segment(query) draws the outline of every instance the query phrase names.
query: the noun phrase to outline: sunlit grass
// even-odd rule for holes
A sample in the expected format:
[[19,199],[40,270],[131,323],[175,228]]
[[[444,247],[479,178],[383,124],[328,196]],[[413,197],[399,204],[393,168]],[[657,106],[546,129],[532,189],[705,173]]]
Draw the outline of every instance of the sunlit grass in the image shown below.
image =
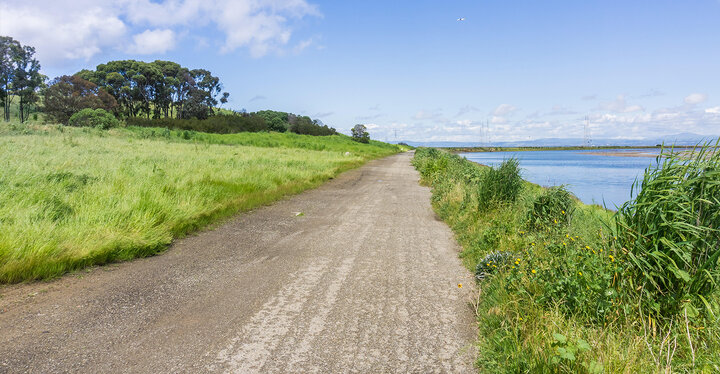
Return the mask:
[[[14,282],[51,277],[87,266],[151,255],[164,250],[173,239],[237,211],[249,209],[315,186],[335,176],[342,171],[362,164],[365,160],[391,154],[397,151],[397,147],[386,145],[361,145],[344,138],[327,139],[327,150],[314,150],[306,144],[323,145],[323,138],[279,134],[259,134],[255,139],[270,139],[280,144],[272,148],[266,147],[213,144],[199,140],[191,141],[139,136],[132,130],[103,131],[49,126],[4,125],[0,126],[0,271],[0,282]],[[252,139],[238,134],[226,142],[231,145],[239,139]],[[223,136],[208,136],[221,144]]]
[[[486,168],[448,153],[421,149],[416,154],[414,162],[422,176],[422,181],[433,187],[433,208],[453,230],[463,249],[462,262],[480,278],[476,306],[479,330],[479,354],[477,362],[481,372],[618,373],[681,372],[720,372],[720,321],[718,313],[699,315],[674,314],[664,321],[648,315],[647,310],[641,310],[641,286],[631,281],[634,267],[627,257],[614,227],[614,213],[595,205],[585,205],[578,201],[571,203],[561,190],[550,190],[525,182],[515,203],[478,210]],[[705,176],[710,178],[707,189],[697,189],[711,197],[695,198],[690,207],[699,207],[701,203],[717,204],[715,168],[701,164]],[[666,224],[699,230],[702,220],[688,222],[675,218]],[[664,201],[657,189],[647,188],[652,195],[639,201],[644,205]],[[657,178],[657,184],[664,190],[677,189],[677,193],[690,196],[686,191]],[[720,294],[716,288],[709,296],[707,302],[717,312]],[[653,214],[669,216],[670,211],[653,210]],[[654,221],[656,215],[642,215]],[[688,183],[693,183],[699,178],[688,178]],[[625,224],[625,229],[639,227]],[[665,232],[661,238],[672,237]],[[705,235],[708,242],[715,238]],[[639,254],[643,248],[633,248]]]

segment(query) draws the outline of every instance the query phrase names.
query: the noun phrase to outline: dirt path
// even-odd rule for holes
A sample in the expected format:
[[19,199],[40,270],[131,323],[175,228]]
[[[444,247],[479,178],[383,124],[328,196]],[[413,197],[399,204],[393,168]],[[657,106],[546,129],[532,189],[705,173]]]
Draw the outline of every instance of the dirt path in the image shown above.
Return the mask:
[[178,241],[163,255],[67,276],[54,282],[0,287],[0,372],[143,372],[198,372],[277,373],[294,372],[451,373],[472,372],[473,348],[476,330],[467,295],[472,276],[461,266],[452,233],[431,211],[429,189],[418,185],[418,173],[410,166],[411,153],[380,159],[343,175],[317,189],[237,217],[215,229]]

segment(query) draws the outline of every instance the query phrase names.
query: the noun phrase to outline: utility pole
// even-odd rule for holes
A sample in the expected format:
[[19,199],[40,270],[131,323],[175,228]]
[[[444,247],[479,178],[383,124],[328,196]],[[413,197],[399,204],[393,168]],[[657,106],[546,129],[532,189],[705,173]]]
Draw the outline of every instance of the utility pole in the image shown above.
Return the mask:
[[588,147],[590,147],[592,142],[591,138],[591,134],[589,124],[589,117],[585,116],[584,132],[583,145],[583,146]]

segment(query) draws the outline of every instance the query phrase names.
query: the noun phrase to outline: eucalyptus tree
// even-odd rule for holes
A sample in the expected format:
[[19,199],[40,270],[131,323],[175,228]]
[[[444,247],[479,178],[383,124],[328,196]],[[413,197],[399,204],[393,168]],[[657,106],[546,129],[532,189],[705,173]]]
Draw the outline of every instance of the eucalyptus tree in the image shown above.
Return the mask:
[[[217,97],[222,91],[220,80],[205,69],[188,69],[174,62],[158,60],[151,62],[124,60],[122,61],[112,61],[105,64],[98,65],[96,71],[81,71],[77,75],[107,89],[117,100],[121,108],[120,113],[127,118],[144,115],[148,118],[174,117],[181,118],[206,116],[211,108],[218,105]],[[224,92],[219,102],[226,103],[229,94]]]
[[117,103],[113,96],[106,92],[104,88],[99,87],[95,84],[78,76],[69,76],[65,75],[54,79],[49,86],[44,92],[44,111],[49,118],[60,123],[67,124],[71,116],[76,113],[85,108],[96,109],[100,108],[110,112],[115,112],[117,109]]
[[35,51],[34,47],[22,45],[11,37],[7,36],[0,36],[0,55],[2,59],[0,63],[0,100],[2,104],[4,121],[10,121],[10,107],[15,97],[19,97],[19,117],[21,121],[25,121],[38,98],[37,92],[44,85],[45,77],[40,72],[40,62],[34,58]]

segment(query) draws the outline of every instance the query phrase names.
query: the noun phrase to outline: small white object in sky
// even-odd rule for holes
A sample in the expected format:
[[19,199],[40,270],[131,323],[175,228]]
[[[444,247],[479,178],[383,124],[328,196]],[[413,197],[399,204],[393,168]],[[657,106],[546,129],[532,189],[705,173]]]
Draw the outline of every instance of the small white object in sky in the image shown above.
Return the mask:
[[457,21],[465,21],[465,17],[460,17],[462,18],[458,18]]

